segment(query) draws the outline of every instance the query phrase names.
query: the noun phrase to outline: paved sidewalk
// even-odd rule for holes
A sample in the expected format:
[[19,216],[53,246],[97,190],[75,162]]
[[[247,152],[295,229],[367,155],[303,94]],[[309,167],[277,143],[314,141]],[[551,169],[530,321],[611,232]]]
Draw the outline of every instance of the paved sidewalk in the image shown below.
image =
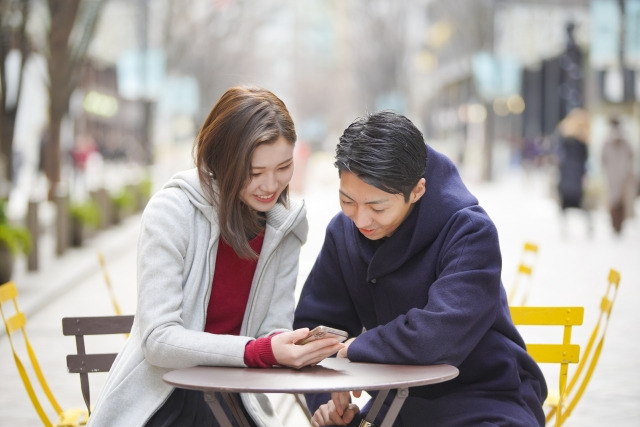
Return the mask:
[[[73,337],[64,337],[62,333],[61,320],[63,316],[106,315],[115,314],[98,260],[97,251],[101,251],[106,259],[108,270],[123,313],[135,312],[135,252],[139,221],[138,214],[88,240],[83,248],[70,249],[60,257],[53,256],[53,239],[47,235],[43,240],[42,254],[49,254],[49,258],[43,258],[41,269],[35,273],[26,273],[19,265],[13,279],[18,289],[18,304],[27,317],[27,333],[50,387],[62,408],[83,407],[78,374],[68,374],[66,366],[66,354],[75,353],[75,342]],[[5,363],[0,366],[0,394],[2,401],[0,408],[0,426],[35,426],[42,425],[25,391],[12,358],[8,340],[4,328],[0,334],[0,354]],[[97,345],[91,338],[87,342],[88,348],[107,351],[118,350],[123,337],[109,337]],[[96,399],[100,387],[106,378],[105,374],[94,374],[90,380],[92,385],[92,401]],[[35,388],[47,413],[53,419],[54,413],[37,384]],[[14,343],[24,362],[27,362],[23,341],[17,338]]]
[[[549,196],[548,178],[540,173],[527,177],[519,173],[509,173],[495,183],[469,185],[498,226],[503,253],[503,280],[507,289],[513,278],[523,242],[530,239],[541,247],[533,278],[534,284],[529,301],[529,305],[585,305],[585,325],[575,331],[576,342],[585,343],[595,319],[610,267],[618,268],[622,277],[620,290],[599,365],[583,398],[567,423],[566,427],[603,425],[640,426],[640,374],[635,365],[640,352],[640,310],[636,309],[640,296],[640,218],[628,222],[622,236],[613,237],[605,211],[594,212],[594,232],[589,236],[584,218],[572,211],[562,223],[555,203]],[[66,372],[65,355],[75,351],[74,339],[62,336],[60,319],[64,316],[114,313],[97,257],[97,249],[104,253],[110,278],[123,313],[135,312],[136,291],[135,278],[136,247],[139,215],[90,239],[84,248],[70,250],[61,257],[43,257],[40,272],[26,273],[19,265],[14,278],[20,292],[19,303],[28,318],[27,331],[52,388],[63,407],[82,406],[78,376]],[[299,282],[301,286],[322,243],[326,224],[338,209],[337,175],[329,158],[318,156],[310,164],[304,197],[307,204],[311,229],[308,241],[301,253]],[[4,403],[0,406],[0,426],[35,426],[40,424],[23,388],[11,358],[8,342],[3,330],[0,334],[0,354],[6,362],[0,369],[0,394]],[[305,422],[296,407],[287,418],[287,427],[300,427]],[[91,377],[94,401],[104,378],[102,373]],[[53,254],[53,242],[50,238],[42,247],[43,253]],[[289,402],[278,400],[279,409],[284,417]],[[120,342],[108,342],[118,347]]]

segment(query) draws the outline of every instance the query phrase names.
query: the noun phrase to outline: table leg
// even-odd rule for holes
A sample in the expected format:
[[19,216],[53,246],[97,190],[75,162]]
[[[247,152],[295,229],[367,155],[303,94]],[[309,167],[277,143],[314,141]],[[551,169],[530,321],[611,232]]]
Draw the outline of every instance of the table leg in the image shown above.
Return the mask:
[[207,403],[210,407],[216,419],[221,427],[232,427],[232,425],[224,411],[217,397],[215,392],[204,392],[204,398]]
[[365,418],[361,424],[361,426],[365,426],[373,425],[374,421],[384,402],[390,390],[380,390],[377,395],[372,405]]
[[251,427],[251,425],[248,421],[239,402],[240,396],[236,394],[224,392],[221,392],[221,394],[228,406],[231,410],[235,419],[238,423],[240,427]]
[[303,393],[294,393],[294,397],[296,402],[302,410],[309,421],[311,421],[313,416],[310,411],[306,403],[306,399]]
[[408,388],[399,388],[384,418],[380,427],[392,427],[393,424],[409,393]]

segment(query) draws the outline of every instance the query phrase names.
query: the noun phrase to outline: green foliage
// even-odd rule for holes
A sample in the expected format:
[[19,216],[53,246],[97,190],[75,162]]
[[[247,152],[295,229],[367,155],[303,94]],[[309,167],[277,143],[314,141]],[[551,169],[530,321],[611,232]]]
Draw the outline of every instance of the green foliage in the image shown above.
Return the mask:
[[27,255],[31,250],[32,244],[31,235],[27,227],[11,224],[6,215],[5,208],[6,200],[0,200],[0,244],[4,244],[9,250],[13,254],[21,253]]
[[140,180],[139,187],[140,191],[143,196],[148,199],[151,195],[152,189],[152,183],[151,179],[147,176],[141,181]]
[[93,199],[89,199],[81,202],[72,202],[69,207],[69,213],[72,218],[88,226],[95,228],[100,225],[102,216],[99,206]]
[[129,188],[126,187],[122,189],[116,194],[111,196],[112,203],[120,209],[125,210],[133,207],[135,202],[135,198]]

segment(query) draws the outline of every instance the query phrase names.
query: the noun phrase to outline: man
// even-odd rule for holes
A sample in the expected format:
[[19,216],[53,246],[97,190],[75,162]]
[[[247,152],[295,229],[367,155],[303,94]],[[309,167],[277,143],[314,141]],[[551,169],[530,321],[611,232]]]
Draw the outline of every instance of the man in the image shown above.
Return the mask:
[[[511,321],[504,288],[501,282],[501,255],[497,231],[492,221],[463,183],[453,162],[425,144],[422,134],[406,117],[390,112],[381,112],[356,121],[345,130],[336,149],[336,163],[340,177],[339,197],[342,210],[329,224],[323,246],[302,291],[295,315],[294,327],[311,327],[321,324],[347,331],[351,337],[337,355],[358,362],[409,364],[450,364],[458,367],[460,374],[456,379],[440,384],[412,388],[395,425],[408,427],[423,426],[474,426],[479,425],[544,426],[542,405],[547,393],[546,383],[538,366],[526,352],[524,342]],[[349,402],[349,392],[306,396],[316,425],[358,425],[357,407]]]

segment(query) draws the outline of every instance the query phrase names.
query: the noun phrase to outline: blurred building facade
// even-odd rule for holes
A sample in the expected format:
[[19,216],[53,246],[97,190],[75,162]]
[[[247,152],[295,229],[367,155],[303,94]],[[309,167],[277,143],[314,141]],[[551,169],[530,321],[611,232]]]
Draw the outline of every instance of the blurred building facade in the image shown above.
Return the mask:
[[[637,0],[577,0],[558,2],[542,0],[487,0],[464,5],[454,2],[431,1],[426,6],[425,42],[419,58],[415,80],[421,81],[422,95],[415,105],[420,111],[429,137],[445,146],[451,157],[461,162],[482,159],[477,165],[468,165],[479,179],[490,179],[496,170],[511,162],[520,162],[523,156],[548,150],[549,139],[558,124],[572,108],[585,107],[594,117],[594,140],[600,142],[603,125],[609,114],[624,114],[630,131],[638,138],[638,95],[636,87],[639,19],[637,9],[640,5]],[[601,52],[609,53],[609,57],[603,59]]]
[[[71,142],[80,134],[91,133],[106,156],[150,165],[167,147],[190,144],[198,127],[214,101],[232,84],[250,83],[266,86],[283,98],[296,120],[299,137],[314,150],[332,150],[340,133],[353,119],[371,111],[389,108],[407,115],[420,126],[428,140],[465,168],[469,177],[487,181],[502,169],[543,151],[558,122],[575,106],[585,107],[594,117],[593,140],[601,140],[608,114],[619,114],[638,152],[640,137],[637,72],[640,67],[640,0],[479,0],[474,2],[357,0],[348,2],[328,0],[254,2],[245,0],[109,0],[104,4],[89,52],[90,58],[70,109],[66,135]],[[37,147],[37,142],[19,141],[14,149],[19,153],[26,147]],[[39,102],[37,108],[47,110],[46,102]]]

